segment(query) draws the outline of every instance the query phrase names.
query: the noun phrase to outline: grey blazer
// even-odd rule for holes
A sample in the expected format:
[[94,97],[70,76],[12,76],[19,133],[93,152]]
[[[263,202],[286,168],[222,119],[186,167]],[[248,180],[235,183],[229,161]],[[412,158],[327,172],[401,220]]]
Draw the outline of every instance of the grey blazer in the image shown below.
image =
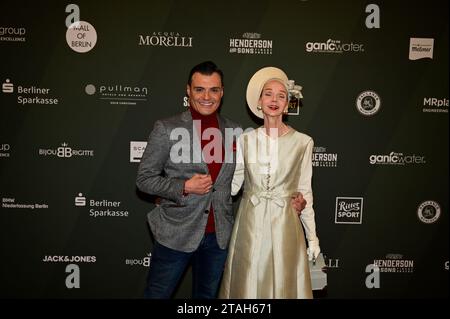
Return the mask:
[[192,252],[197,248],[204,235],[211,203],[214,209],[215,226],[217,239],[220,248],[225,249],[228,244],[234,220],[231,195],[231,184],[235,166],[235,152],[234,147],[236,139],[228,137],[232,129],[239,128],[235,133],[242,131],[237,123],[218,115],[219,125],[223,137],[224,155],[225,159],[211,192],[204,195],[189,194],[183,197],[184,182],[195,174],[208,174],[208,168],[201,155],[201,148],[198,138],[197,130],[193,130],[193,120],[189,110],[170,118],[156,121],[153,130],[148,138],[148,142],[139,166],[136,183],[138,189],[143,192],[161,197],[161,203],[148,213],[148,221],[152,232],[156,241],[165,246],[179,251]]

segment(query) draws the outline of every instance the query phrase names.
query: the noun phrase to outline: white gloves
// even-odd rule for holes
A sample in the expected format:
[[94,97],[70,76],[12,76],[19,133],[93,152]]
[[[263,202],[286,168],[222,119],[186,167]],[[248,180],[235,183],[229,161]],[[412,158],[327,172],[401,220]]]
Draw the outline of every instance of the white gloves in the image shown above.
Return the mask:
[[317,236],[315,240],[309,240],[308,243],[307,253],[308,255],[308,260],[314,260],[319,256],[320,252],[319,239],[318,240]]
[[314,210],[306,208],[302,211],[300,216],[305,232],[306,238],[308,242],[308,246],[307,251],[309,261],[310,260],[315,260],[318,256],[321,250],[319,244],[319,240],[316,234],[316,226],[314,216]]

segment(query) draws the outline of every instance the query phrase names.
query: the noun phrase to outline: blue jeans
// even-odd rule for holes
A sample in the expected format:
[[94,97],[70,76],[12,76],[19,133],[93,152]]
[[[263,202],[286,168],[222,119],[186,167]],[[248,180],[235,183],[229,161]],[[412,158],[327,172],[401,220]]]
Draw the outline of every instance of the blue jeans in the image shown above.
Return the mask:
[[199,246],[195,251],[188,253],[171,249],[162,245],[156,241],[152,253],[146,287],[144,295],[145,298],[160,299],[167,299],[171,297],[180,279],[190,262],[192,261],[192,272],[193,276],[192,297],[195,299],[209,299],[216,298],[227,255],[227,249],[222,249],[218,246],[215,233],[211,233],[204,236]]

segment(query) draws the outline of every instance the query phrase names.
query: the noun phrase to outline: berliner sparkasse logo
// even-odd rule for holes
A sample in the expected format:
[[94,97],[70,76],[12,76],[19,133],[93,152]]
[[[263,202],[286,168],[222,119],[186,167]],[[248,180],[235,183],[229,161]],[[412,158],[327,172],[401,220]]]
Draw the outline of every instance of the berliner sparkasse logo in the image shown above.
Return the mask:
[[374,91],[370,90],[366,90],[366,91],[361,92],[358,96],[356,100],[356,107],[359,112],[363,115],[367,116],[371,116],[375,114],[380,110],[381,104],[381,100],[378,94]]
[[428,200],[423,202],[418,206],[417,213],[419,220],[426,224],[431,224],[436,222],[439,218],[441,214],[441,209],[439,204],[435,201],[431,200]]

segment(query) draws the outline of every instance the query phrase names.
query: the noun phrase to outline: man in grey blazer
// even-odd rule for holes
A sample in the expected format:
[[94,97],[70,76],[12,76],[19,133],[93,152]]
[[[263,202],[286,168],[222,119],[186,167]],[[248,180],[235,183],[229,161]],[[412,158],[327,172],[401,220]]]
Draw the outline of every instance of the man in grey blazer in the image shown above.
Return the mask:
[[[155,240],[150,265],[145,292],[145,298],[170,298],[189,263],[192,262],[193,281],[192,294],[193,298],[216,298],[227,255],[227,247],[234,221],[231,193],[231,184],[235,166],[235,140],[242,130],[238,124],[217,114],[223,94],[223,73],[213,62],[207,61],[194,66],[189,75],[187,86],[190,109],[173,117],[155,122],[139,167],[136,184],[140,191],[160,197],[162,201],[148,215],[148,221]],[[297,203],[297,210],[305,206],[302,198]]]
[[[187,89],[190,105],[189,110],[168,119],[156,121],[138,170],[137,187],[142,191],[162,198],[160,205],[155,207],[148,215],[148,221],[155,240],[145,294],[146,298],[170,298],[183,273],[191,260],[193,268],[193,298],[215,298],[219,285],[227,253],[227,246],[234,221],[231,196],[231,182],[235,168],[232,139],[225,140],[225,130],[239,128],[238,124],[221,116],[217,113],[223,94],[223,73],[213,62],[205,62],[196,66],[191,70],[188,80]],[[215,145],[210,153],[222,153],[208,162],[201,150],[205,148],[204,140]],[[222,140],[205,139],[205,129],[221,132]],[[210,170],[217,172],[214,177]]]

